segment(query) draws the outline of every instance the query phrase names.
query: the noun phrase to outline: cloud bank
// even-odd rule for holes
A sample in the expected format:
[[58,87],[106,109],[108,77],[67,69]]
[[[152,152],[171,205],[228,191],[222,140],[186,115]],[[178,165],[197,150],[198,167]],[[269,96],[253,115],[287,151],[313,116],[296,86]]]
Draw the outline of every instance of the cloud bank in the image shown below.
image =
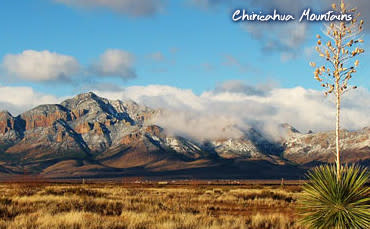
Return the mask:
[[[190,90],[181,89],[168,86],[158,85],[128,87],[122,91],[110,92],[112,91],[95,90],[99,95],[113,99],[130,99],[154,108],[163,109],[161,114],[155,122],[171,133],[199,139],[208,139],[240,136],[251,127],[257,128],[272,138],[277,138],[281,136],[278,125],[282,123],[288,123],[303,132],[311,130],[317,132],[335,129],[335,107],[334,98],[324,97],[322,92],[301,87],[291,88],[277,88],[255,87],[236,82],[225,82],[224,85],[220,85],[214,90],[205,92],[200,95],[196,95]],[[369,108],[370,98],[370,91],[360,88],[359,90],[353,91],[344,97],[342,112],[342,127],[352,130],[370,126]]]
[[[111,99],[133,100],[139,103],[160,110],[160,115],[152,122],[162,127],[170,134],[185,136],[199,141],[211,139],[228,138],[232,137],[237,138],[241,136],[252,127],[256,128],[273,139],[277,139],[283,136],[282,130],[278,126],[283,123],[288,123],[302,132],[314,131],[314,132],[334,130],[335,126],[335,107],[334,98],[324,97],[322,92],[301,87],[291,88],[276,88],[263,85],[255,86],[247,85],[240,81],[227,81],[214,89],[198,95],[191,90],[162,85],[136,86],[112,90],[108,87],[100,87],[94,90],[98,95]],[[13,115],[17,115],[40,104],[52,104],[61,102],[67,97],[59,97],[37,92],[29,87],[8,87],[0,85],[0,110],[9,110]],[[349,93],[344,97],[342,107],[342,127],[351,130],[355,130],[370,126],[370,106],[370,93],[367,89],[361,88]]]

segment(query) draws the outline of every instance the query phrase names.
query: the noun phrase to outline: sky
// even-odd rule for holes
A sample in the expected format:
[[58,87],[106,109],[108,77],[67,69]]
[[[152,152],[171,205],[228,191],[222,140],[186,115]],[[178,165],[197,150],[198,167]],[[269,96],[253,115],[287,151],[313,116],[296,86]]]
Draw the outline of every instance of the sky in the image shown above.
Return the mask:
[[[306,94],[299,103],[309,103],[308,97],[313,94],[318,103],[322,102],[320,84],[313,79],[313,70],[307,63],[319,59],[313,49],[316,41],[315,37],[324,26],[320,23],[280,23],[232,22],[232,11],[239,8],[267,12],[277,8],[280,12],[297,14],[307,7],[322,11],[328,8],[330,1],[279,0],[271,1],[234,0],[230,1],[214,0],[30,0],[3,0],[0,9],[0,110],[8,110],[16,115],[36,105],[46,103],[56,103],[66,98],[83,92],[92,91],[113,99],[122,99],[129,98],[153,107],[163,107],[178,111],[178,108],[192,114],[200,107],[204,110],[214,105],[215,100],[227,101],[229,105],[236,106],[242,100],[251,106],[251,101],[259,101],[259,105],[264,104],[262,110],[269,106],[275,108],[285,103],[281,100],[275,101],[271,96],[283,91],[293,96],[302,89]],[[370,82],[368,77],[370,69],[365,66],[370,60],[370,54],[361,56],[358,72],[353,79],[352,84],[359,86],[360,90],[348,97],[348,110],[365,117],[354,128],[370,125],[370,119],[365,115],[368,111]],[[289,122],[296,116],[303,116],[310,107],[299,110],[295,115],[291,115],[292,108],[283,112],[261,111],[269,120],[273,119]],[[313,113],[322,117],[309,125],[304,120],[317,118],[307,117],[292,122],[304,130],[313,129],[317,130],[330,129],[330,125],[322,125],[324,117]],[[231,123],[240,118],[240,111],[230,108],[230,112],[226,114],[214,111],[215,119],[222,117],[233,117]],[[356,4],[363,12],[363,17],[367,20],[370,4],[367,0],[357,0]],[[352,119],[349,115],[344,121],[348,127],[353,126]],[[262,102],[268,97],[272,100],[266,104]],[[365,23],[365,40],[368,36]],[[169,97],[178,100],[168,102]],[[364,49],[370,46],[365,42]],[[362,106],[358,101],[366,102]]]

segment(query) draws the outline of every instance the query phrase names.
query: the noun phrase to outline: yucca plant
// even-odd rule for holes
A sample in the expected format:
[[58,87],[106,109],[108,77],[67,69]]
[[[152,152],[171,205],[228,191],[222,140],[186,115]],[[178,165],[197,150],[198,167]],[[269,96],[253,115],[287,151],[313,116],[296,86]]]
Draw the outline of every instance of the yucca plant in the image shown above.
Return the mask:
[[308,181],[303,187],[303,193],[300,200],[299,209],[301,213],[301,223],[309,228],[322,229],[370,229],[370,188],[365,185],[369,179],[369,174],[366,168],[362,168],[359,166],[342,166],[341,170],[341,178],[338,182],[336,167],[333,165],[322,165],[311,170],[307,175]]
[[351,89],[356,89],[356,86],[350,86],[349,82],[356,70],[359,64],[357,57],[366,51],[358,45],[364,42],[361,38],[364,21],[359,18],[361,16],[356,7],[351,9],[347,3],[346,5],[344,0],[340,0],[338,5],[334,3],[332,5],[333,10],[339,13],[346,14],[352,14],[354,18],[350,21],[333,22],[326,26],[324,32],[329,41],[325,42],[321,36],[317,35],[318,40],[316,50],[323,59],[325,64],[320,66],[313,62],[309,64],[315,68],[314,76],[326,90],[325,95],[334,94],[336,99],[336,137],[335,141],[336,147],[336,166],[332,165],[321,166],[314,169],[308,173],[308,180],[304,187],[303,196],[301,200],[300,208],[302,216],[302,223],[309,228],[326,229],[370,229],[370,209],[369,188],[366,186],[369,176],[367,169],[356,166],[342,166],[341,161],[340,126],[340,116],[342,96]]
[[317,35],[317,43],[316,50],[324,62],[324,65],[317,65],[314,61],[309,64],[315,68],[314,77],[325,89],[325,95],[335,94],[336,112],[336,153],[337,175],[337,179],[340,180],[341,156],[340,133],[340,117],[342,96],[350,90],[358,88],[355,86],[350,86],[349,82],[357,70],[356,70],[359,64],[359,60],[355,59],[366,51],[359,45],[365,41],[361,37],[363,30],[364,20],[360,20],[361,13],[359,13],[357,8],[351,8],[344,0],[340,0],[338,5],[334,3],[332,5],[333,10],[339,14],[352,14],[353,18],[351,21],[332,22],[328,25],[325,25],[324,34],[327,39],[323,38],[319,35]]

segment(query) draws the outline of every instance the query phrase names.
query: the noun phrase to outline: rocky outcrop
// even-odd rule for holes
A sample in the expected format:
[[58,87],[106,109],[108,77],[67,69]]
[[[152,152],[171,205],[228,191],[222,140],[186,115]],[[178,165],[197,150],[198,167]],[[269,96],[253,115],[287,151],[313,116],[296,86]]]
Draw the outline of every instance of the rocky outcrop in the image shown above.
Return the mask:
[[50,127],[58,120],[72,121],[72,117],[70,111],[64,107],[60,105],[42,105],[34,109],[24,113],[20,116],[25,122],[25,129],[28,130],[41,127]]
[[10,131],[15,129],[15,119],[10,113],[6,111],[2,111],[1,113],[0,111],[0,134],[5,134]]
[[18,163],[32,163],[53,160],[64,160],[68,158],[83,158],[87,156],[89,152],[89,149],[87,145],[80,136],[63,121],[56,121],[52,126],[41,128],[37,128],[32,131],[27,131],[24,137],[18,142],[6,150],[6,153],[12,155],[17,155],[21,154],[23,161]]
[[13,117],[10,113],[6,111],[2,111],[1,113],[0,111],[0,153],[5,150],[9,147],[15,144],[21,140],[24,135],[24,124],[23,120],[19,119],[19,117]]

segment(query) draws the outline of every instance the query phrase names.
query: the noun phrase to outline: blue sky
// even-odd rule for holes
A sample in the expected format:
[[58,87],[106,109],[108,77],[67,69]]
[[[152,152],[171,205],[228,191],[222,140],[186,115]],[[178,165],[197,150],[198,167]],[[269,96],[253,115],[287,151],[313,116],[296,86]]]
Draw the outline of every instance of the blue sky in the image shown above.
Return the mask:
[[[153,108],[163,108],[172,114],[159,121],[159,125],[175,133],[197,134],[204,137],[208,134],[219,133],[233,126],[232,133],[237,133],[239,128],[247,128],[257,124],[266,132],[274,136],[279,123],[289,123],[301,131],[320,131],[333,129],[335,114],[335,103],[331,97],[324,97],[319,83],[314,80],[313,70],[308,63],[319,59],[313,49],[316,42],[315,37],[322,27],[322,23],[258,23],[252,22],[234,23],[231,18],[235,8],[267,12],[276,9],[283,13],[291,13],[297,16],[308,5],[319,11],[325,11],[332,0],[258,0],[220,0],[21,0],[3,0],[0,9],[0,110],[9,110],[14,116],[41,104],[54,104],[80,93],[92,91],[103,97],[111,99],[130,99]],[[359,129],[370,125],[370,82],[368,78],[370,71],[367,67],[370,56],[365,53],[360,59],[360,66],[351,83],[361,88],[346,95],[342,107],[342,125],[348,129]],[[359,7],[362,11],[366,22],[370,20],[370,0],[358,0]],[[365,24],[365,51],[370,50],[366,40],[370,24]]]
[[[70,77],[77,80],[66,82],[61,80],[51,81],[37,81],[17,78],[2,67],[0,84],[11,86],[28,86],[39,92],[61,96],[75,94],[88,89],[94,84],[127,86],[160,84],[181,88],[191,89],[197,94],[210,90],[223,82],[231,80],[241,80],[251,85],[272,84],[278,87],[289,88],[300,86],[307,88],[320,89],[319,84],[313,80],[312,69],[307,65],[311,59],[310,50],[314,45],[314,36],[319,30],[320,24],[304,25],[304,35],[296,34],[298,42],[289,45],[289,50],[274,47],[266,48],[266,43],[272,42],[281,43],[302,25],[274,25],[265,26],[250,22],[240,23],[232,23],[230,7],[211,0],[195,1],[167,1],[151,11],[135,14],[125,10],[113,10],[108,0],[106,5],[101,5],[95,8],[71,5],[68,0],[31,0],[27,1],[15,0],[4,0],[0,9],[0,56],[21,54],[24,50],[45,51],[70,56],[76,59],[81,67],[79,71],[74,71]],[[100,56],[108,49],[122,50],[131,54],[134,60],[131,66],[137,76],[129,78],[112,76],[103,77],[88,71],[89,65],[98,61]],[[369,70],[362,66],[352,82],[366,88],[370,88],[368,77]],[[365,56],[360,59],[362,63],[369,62],[369,57]],[[149,0],[144,0],[141,4],[153,4],[157,4]],[[247,3],[242,6],[253,7]],[[269,9],[262,6],[261,11]],[[86,4],[90,0],[80,1]],[[258,30],[265,30],[261,35]],[[284,38],[279,40],[282,33]],[[284,26],[288,28],[279,29]]]

